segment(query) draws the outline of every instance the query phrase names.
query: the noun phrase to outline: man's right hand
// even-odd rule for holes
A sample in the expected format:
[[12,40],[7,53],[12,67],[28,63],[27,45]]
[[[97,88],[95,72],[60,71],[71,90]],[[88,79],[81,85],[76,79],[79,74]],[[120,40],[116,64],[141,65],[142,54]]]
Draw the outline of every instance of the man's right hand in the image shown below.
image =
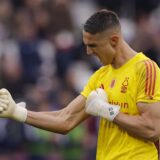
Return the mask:
[[27,109],[25,107],[26,104],[24,102],[18,103],[16,104],[8,90],[4,89],[1,89],[0,92],[0,118],[8,118],[16,120],[21,122],[25,122],[27,117]]

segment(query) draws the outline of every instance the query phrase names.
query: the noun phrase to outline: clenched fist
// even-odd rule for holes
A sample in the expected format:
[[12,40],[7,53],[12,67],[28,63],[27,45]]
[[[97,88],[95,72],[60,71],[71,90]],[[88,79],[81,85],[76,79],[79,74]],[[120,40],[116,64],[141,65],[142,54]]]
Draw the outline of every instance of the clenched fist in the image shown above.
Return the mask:
[[108,103],[108,98],[106,93],[103,89],[99,88],[91,92],[87,98],[85,108],[86,113],[96,116],[99,116],[104,118],[110,121],[113,121],[116,116],[118,115],[120,108],[120,106],[116,105],[112,105]]
[[25,122],[27,117],[27,109],[25,108],[25,104],[24,102],[18,103],[16,104],[8,90],[4,89],[0,89],[0,118],[8,118],[16,120],[21,122]]

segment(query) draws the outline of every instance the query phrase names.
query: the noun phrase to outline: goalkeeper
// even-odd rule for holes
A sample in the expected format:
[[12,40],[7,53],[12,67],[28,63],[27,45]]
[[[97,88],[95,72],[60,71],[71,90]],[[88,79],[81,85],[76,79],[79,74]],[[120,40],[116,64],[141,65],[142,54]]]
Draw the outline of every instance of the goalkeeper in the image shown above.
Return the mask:
[[83,34],[83,41],[86,47],[87,54],[97,56],[104,65],[92,75],[87,84],[84,88],[80,95],[76,98],[62,110],[50,112],[36,112],[30,111],[25,108],[23,103],[16,104],[9,92],[5,89],[0,89],[0,117],[13,119],[46,130],[62,134],[66,134],[80,123],[91,115],[100,116],[98,139],[96,160],[158,160],[158,153],[154,144],[154,142],[159,138],[160,134],[160,89],[159,85],[160,81],[160,70],[156,64],[142,53],[138,53],[131,48],[129,46],[124,40],[122,34],[119,19],[114,12],[106,10],[101,10],[91,16],[84,25]]

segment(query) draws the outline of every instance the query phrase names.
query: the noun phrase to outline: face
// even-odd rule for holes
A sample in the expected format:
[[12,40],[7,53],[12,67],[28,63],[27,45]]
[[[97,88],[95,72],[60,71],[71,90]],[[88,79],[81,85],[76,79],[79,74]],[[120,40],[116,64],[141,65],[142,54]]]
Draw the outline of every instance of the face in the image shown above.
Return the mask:
[[112,38],[106,33],[102,34],[104,33],[91,34],[87,32],[83,31],[83,41],[86,47],[86,50],[88,55],[93,55],[97,56],[102,63],[102,64],[106,65],[111,64],[113,63],[116,52],[116,48],[114,44],[115,44]]

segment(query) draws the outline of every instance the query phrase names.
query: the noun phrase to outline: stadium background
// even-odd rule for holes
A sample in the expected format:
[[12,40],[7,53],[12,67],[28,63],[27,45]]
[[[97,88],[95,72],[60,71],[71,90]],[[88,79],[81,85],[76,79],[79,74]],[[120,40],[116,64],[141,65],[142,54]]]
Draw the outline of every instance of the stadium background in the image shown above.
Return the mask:
[[[126,40],[135,50],[142,51],[152,59],[156,61],[160,66],[160,0],[0,0],[0,88],[5,87],[12,93],[17,102],[23,100],[27,102],[27,108],[36,111],[57,110],[62,108],[68,104],[83,88],[89,77],[100,65],[99,61],[92,57],[85,56],[85,49],[82,42],[82,30],[85,20],[94,12],[102,8],[106,8],[111,9],[117,12],[121,19],[123,33]],[[48,132],[13,121],[5,119],[0,119],[0,160],[94,160],[95,156],[97,136],[97,119],[90,118],[67,135],[60,135]]]

